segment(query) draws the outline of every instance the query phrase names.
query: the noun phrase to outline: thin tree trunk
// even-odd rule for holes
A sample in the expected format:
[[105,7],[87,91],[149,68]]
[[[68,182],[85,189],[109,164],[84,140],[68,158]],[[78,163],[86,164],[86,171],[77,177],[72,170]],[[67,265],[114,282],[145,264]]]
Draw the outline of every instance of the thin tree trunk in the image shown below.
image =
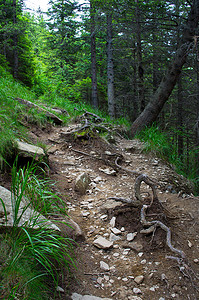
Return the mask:
[[13,74],[14,78],[18,78],[18,48],[17,50],[18,44],[18,38],[16,24],[17,26],[17,11],[16,0],[13,0],[13,18],[14,32],[13,41],[14,49],[13,53],[14,57],[14,63]]
[[142,57],[142,52],[141,33],[141,28],[139,3],[139,0],[136,0],[136,25],[137,43],[137,49],[138,71],[138,77],[139,81],[138,88],[139,101],[140,105],[140,111],[143,111],[145,107],[145,103],[144,86],[144,73]]
[[[197,146],[199,150],[199,64],[198,57],[196,62],[197,70],[197,97],[196,95],[197,99],[197,105],[196,103],[197,114],[197,118],[195,128],[196,135],[196,139],[195,144],[196,142],[196,148]],[[196,173],[199,177],[199,151],[197,151],[196,154],[196,160],[195,158],[196,164]]]
[[97,77],[96,58],[96,47],[95,24],[95,11],[93,5],[93,0],[90,0],[90,13],[91,31],[91,72],[92,90],[91,101],[94,108],[98,109],[98,99],[97,82]]
[[115,116],[115,107],[114,88],[114,72],[113,55],[112,36],[112,17],[111,13],[107,13],[107,79],[108,83],[107,87],[108,99],[108,110],[109,114],[113,119]]
[[197,26],[198,28],[199,14],[199,0],[194,0],[185,28],[182,39],[183,44],[179,48],[176,53],[175,57],[172,64],[168,69],[166,74],[162,80],[152,99],[145,108],[144,110],[134,122],[131,127],[131,133],[133,137],[137,133],[156,120],[163,107],[165,103],[168,99],[181,73],[182,68],[186,61],[186,59],[191,47],[193,46],[193,40],[195,33]]

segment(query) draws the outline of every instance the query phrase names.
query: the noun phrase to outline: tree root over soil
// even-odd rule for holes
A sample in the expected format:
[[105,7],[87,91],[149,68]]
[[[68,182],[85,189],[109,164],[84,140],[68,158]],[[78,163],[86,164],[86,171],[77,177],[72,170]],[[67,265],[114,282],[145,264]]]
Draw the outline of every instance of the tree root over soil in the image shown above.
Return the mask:
[[[158,203],[164,209],[158,198],[157,194],[156,189],[157,182],[151,179],[145,174],[139,174],[135,171],[128,170],[118,165],[118,159],[116,159],[116,166],[123,170],[132,175],[138,175],[134,187],[135,194],[135,198],[128,199],[117,197],[110,197],[107,199],[113,199],[116,201],[120,201],[128,204],[132,207],[141,207],[140,217],[140,221],[143,227],[147,227],[140,231],[141,233],[148,234],[152,233],[154,237],[154,235],[157,227],[159,227],[166,232],[166,244],[171,251],[178,256],[166,256],[167,259],[171,259],[177,261],[177,266],[184,277],[188,278],[192,285],[195,289],[199,290],[199,288],[195,285],[194,281],[198,280],[197,276],[189,265],[185,253],[181,250],[176,248],[172,245],[171,238],[171,231],[168,226],[167,226],[162,222],[158,220],[147,221],[147,212],[151,207],[154,202]],[[151,187],[152,191],[152,198],[149,204],[143,204],[142,195],[141,197],[140,187],[142,182],[144,182]]]

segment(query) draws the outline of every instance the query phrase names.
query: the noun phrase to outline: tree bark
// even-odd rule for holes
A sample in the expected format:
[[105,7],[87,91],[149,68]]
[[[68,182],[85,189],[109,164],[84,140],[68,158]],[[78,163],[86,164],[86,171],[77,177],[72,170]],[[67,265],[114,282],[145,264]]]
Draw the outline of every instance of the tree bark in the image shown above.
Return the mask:
[[136,0],[136,26],[137,44],[137,60],[138,66],[137,71],[138,69],[138,77],[139,81],[138,86],[138,93],[139,99],[140,109],[141,113],[143,111],[145,107],[145,103],[144,80],[144,73],[142,57],[142,51],[141,32],[141,26],[140,15],[139,0]]
[[114,72],[113,55],[112,36],[112,17],[111,13],[108,12],[107,15],[107,77],[108,83],[107,87],[108,91],[108,110],[109,114],[113,119],[115,116],[115,107],[114,88]]
[[94,108],[97,109],[98,107],[98,99],[97,82],[97,77],[96,58],[96,48],[95,25],[95,11],[93,5],[93,0],[90,0],[90,13],[91,31],[91,72],[92,90],[91,101]]
[[13,21],[14,29],[13,44],[14,50],[13,48],[14,63],[13,70],[13,74],[14,78],[18,79],[18,64],[19,66],[18,57],[18,40],[17,27],[16,29],[17,23],[17,5],[16,0],[13,0]]
[[182,68],[186,61],[187,56],[191,47],[194,45],[193,41],[196,30],[198,26],[199,16],[199,0],[194,0],[191,8],[187,22],[185,25],[185,29],[183,33],[182,40],[182,44],[176,52],[175,58],[174,58],[173,62],[168,69],[166,74],[162,80],[151,101],[147,105],[142,113],[138,117],[134,122],[131,127],[131,133],[132,137],[146,127],[156,120],[163,107],[165,103],[168,99],[181,73]]

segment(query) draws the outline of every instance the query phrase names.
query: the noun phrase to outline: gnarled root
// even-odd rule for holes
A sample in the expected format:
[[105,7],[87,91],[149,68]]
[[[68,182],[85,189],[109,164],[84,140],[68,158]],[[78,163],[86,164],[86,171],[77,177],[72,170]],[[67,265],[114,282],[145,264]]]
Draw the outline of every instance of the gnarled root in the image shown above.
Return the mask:
[[171,241],[171,232],[169,228],[166,225],[159,221],[158,220],[154,221],[147,221],[146,218],[146,210],[147,210],[149,206],[144,204],[141,210],[141,222],[143,226],[150,226],[148,227],[154,226],[152,225],[158,226],[163,229],[166,233],[166,243],[168,247],[169,247],[172,252],[174,252],[179,255],[180,255],[184,260],[185,256],[184,252],[172,246]]

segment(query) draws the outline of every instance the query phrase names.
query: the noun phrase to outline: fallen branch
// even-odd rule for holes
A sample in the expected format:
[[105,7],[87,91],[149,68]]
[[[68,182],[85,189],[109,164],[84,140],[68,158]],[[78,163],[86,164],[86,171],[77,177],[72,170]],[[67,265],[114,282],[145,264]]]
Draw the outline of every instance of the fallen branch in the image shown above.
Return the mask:
[[21,98],[15,98],[15,100],[16,100],[22,104],[26,105],[28,107],[32,107],[36,109],[40,112],[41,112],[45,113],[46,117],[47,117],[53,120],[55,124],[60,125],[62,124],[62,120],[58,117],[52,113],[48,111],[29,101]]

